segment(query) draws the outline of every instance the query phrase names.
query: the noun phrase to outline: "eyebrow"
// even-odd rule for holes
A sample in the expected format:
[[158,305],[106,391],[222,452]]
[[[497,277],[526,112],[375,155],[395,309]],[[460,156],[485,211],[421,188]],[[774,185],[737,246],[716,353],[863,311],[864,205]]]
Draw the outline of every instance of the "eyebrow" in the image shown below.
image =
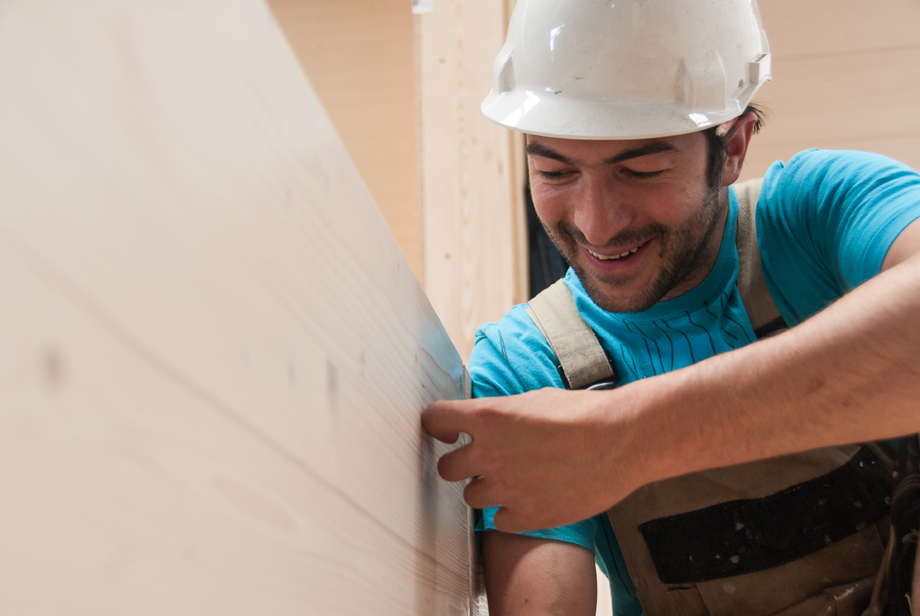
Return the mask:
[[[660,141],[650,143],[626,150],[618,154],[604,160],[603,163],[609,165],[619,163],[631,159],[666,152],[678,152],[679,149],[668,143]],[[543,157],[558,161],[568,165],[576,166],[574,161],[568,157],[542,144],[534,142],[529,142],[526,147],[526,151],[528,155]]]

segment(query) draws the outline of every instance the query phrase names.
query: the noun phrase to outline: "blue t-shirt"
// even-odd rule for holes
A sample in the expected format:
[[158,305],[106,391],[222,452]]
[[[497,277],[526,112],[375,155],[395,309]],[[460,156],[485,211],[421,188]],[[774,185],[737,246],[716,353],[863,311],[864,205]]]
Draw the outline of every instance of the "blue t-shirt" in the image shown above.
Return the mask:
[[[855,152],[810,150],[794,156],[787,164],[775,162],[765,175],[757,207],[757,233],[766,281],[780,312],[791,328],[878,273],[889,247],[905,227],[920,216],[920,175],[905,166],[880,155]],[[621,384],[668,372],[753,342],[755,337],[736,285],[738,266],[735,231],[738,206],[734,191],[730,188],[730,211],[718,258],[708,277],[691,291],[638,313],[613,313],[602,310],[590,298],[571,268],[564,279],[585,322],[593,329],[618,370]],[[475,397],[512,395],[544,387],[563,387],[552,351],[521,305],[511,309],[500,322],[483,325],[477,333],[469,368]],[[526,534],[578,544],[590,550],[610,581],[614,614],[631,616],[643,613],[608,519],[603,514],[576,524]],[[493,529],[494,509],[486,509],[479,523],[479,530]]]

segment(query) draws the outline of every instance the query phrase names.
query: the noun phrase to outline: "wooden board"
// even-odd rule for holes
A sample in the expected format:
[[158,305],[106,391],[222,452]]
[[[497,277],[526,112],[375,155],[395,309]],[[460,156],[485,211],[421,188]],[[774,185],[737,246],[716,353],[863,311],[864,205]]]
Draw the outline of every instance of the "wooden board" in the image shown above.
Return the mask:
[[410,0],[375,0],[371,9],[366,0],[270,0],[268,1],[344,144],[417,278],[422,278],[419,204],[417,195],[415,34]]
[[462,357],[466,358],[472,348],[475,329],[484,322],[498,320],[509,308],[527,299],[526,223],[524,218],[519,135],[491,123],[480,113],[480,104],[491,88],[491,64],[504,41],[508,15],[507,3],[490,0],[436,0],[433,13],[418,16],[418,43],[420,115],[420,169],[425,289]]
[[0,14],[0,247],[0,472],[0,614],[430,614],[459,615],[474,610],[469,521],[457,487],[437,480],[433,464],[439,449],[423,436],[417,415],[430,400],[462,396],[462,367],[458,356],[387,229],[268,9],[258,0],[10,0]]

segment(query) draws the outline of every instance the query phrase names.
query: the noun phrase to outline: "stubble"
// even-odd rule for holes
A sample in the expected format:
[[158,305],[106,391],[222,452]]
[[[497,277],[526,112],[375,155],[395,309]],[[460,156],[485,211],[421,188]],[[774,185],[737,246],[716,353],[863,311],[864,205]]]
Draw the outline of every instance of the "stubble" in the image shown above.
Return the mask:
[[[598,306],[609,312],[641,312],[653,306],[684,283],[698,278],[697,283],[702,281],[714,262],[712,251],[718,252],[720,242],[713,241],[718,228],[721,212],[718,188],[708,190],[695,215],[677,227],[654,224],[625,230],[607,241],[607,246],[622,246],[635,245],[656,238],[661,251],[658,271],[654,279],[646,288],[631,297],[616,294],[616,287],[624,282],[621,276],[602,276],[591,273],[579,263],[580,247],[590,245],[581,231],[567,221],[561,221],[555,231],[544,225],[548,235],[575,271],[587,293]],[[613,291],[603,292],[601,283]],[[680,291],[686,293],[691,287]]]

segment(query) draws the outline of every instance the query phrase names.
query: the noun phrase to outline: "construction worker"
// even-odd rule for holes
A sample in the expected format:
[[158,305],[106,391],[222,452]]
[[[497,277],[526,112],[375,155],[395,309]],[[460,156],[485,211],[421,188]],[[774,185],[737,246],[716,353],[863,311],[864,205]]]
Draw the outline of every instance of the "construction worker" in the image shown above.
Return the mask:
[[594,614],[594,558],[610,578],[615,614],[816,614],[907,613],[920,493],[907,453],[917,447],[908,437],[896,455],[888,440],[920,430],[920,176],[906,166],[876,154],[811,150],[774,164],[760,182],[736,186],[750,140],[762,121],[750,98],[770,76],[769,47],[753,0],[641,2],[518,0],[483,111],[491,120],[525,134],[531,192],[540,221],[572,267],[562,281],[478,332],[470,366],[475,400],[433,403],[422,416],[427,431],[446,443],[467,432],[473,442],[441,457],[438,472],[449,481],[467,480],[465,500],[483,511],[482,553],[491,614]]

